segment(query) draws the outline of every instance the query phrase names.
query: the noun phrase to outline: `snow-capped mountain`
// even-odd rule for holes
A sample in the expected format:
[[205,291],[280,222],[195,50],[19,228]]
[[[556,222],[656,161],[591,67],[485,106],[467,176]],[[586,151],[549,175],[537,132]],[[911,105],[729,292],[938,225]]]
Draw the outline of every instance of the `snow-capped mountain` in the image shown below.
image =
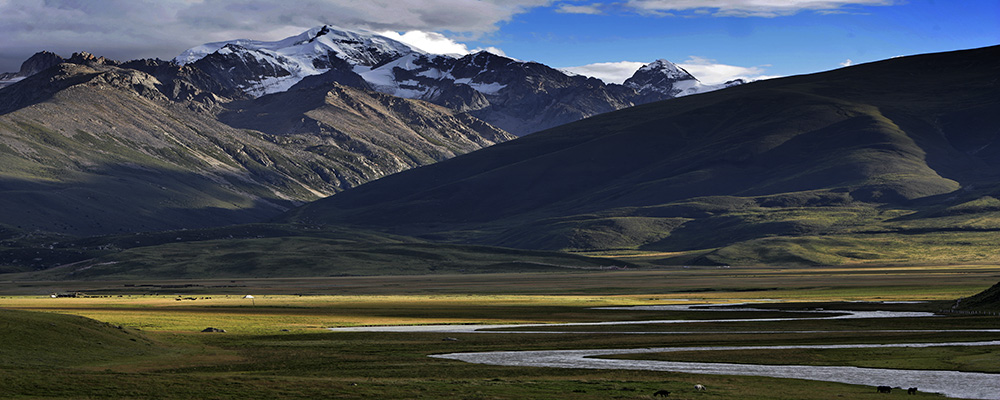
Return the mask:
[[[359,30],[349,30],[325,25],[313,28],[301,34],[278,41],[266,42],[246,39],[209,43],[194,47],[177,56],[174,61],[181,65],[193,62],[230,44],[234,44],[244,48],[281,55],[300,62],[322,59],[332,52],[341,58],[357,65],[373,66],[409,53],[421,51],[403,43],[371,32]],[[312,65],[313,68],[322,69],[320,65]]]
[[631,99],[637,92],[619,85],[607,85],[597,79],[580,76],[571,76],[539,63],[520,61],[487,52],[479,52],[458,58],[446,56],[413,53],[360,74],[376,90],[396,96],[424,100],[468,113],[517,135],[522,135],[581,119],[585,117],[634,105]]
[[742,79],[713,85],[704,84],[683,68],[665,59],[660,59],[642,67],[623,83],[624,86],[634,89],[641,95],[658,97],[658,95],[665,95],[669,97],[678,97],[712,91],[745,83]]
[[624,86],[634,89],[641,94],[654,93],[660,93],[675,97],[683,95],[696,93],[698,89],[704,87],[695,77],[681,67],[666,60],[660,59],[642,67],[623,83]]
[[210,62],[219,63],[219,67],[227,67],[238,72],[251,72],[245,78],[239,77],[233,80],[235,84],[248,93],[255,96],[285,91],[306,76],[318,75],[345,61],[363,71],[415,52],[421,51],[405,44],[371,32],[346,30],[327,25],[308,30],[299,35],[272,42],[266,42],[246,39],[209,43],[189,49],[173,59],[180,65]]
[[287,90],[305,77],[323,74],[337,75],[326,80],[405,98],[427,101],[473,115],[517,135],[527,134],[602,113],[649,102],[718,89],[732,85],[704,85],[685,70],[666,60],[659,60],[643,67],[623,85],[607,84],[594,78],[568,74],[539,63],[521,61],[483,51],[463,56],[430,54],[373,32],[348,30],[326,25],[280,41],[266,42],[244,39],[206,44],[189,49],[174,59],[177,63],[195,66],[227,85],[255,97]]

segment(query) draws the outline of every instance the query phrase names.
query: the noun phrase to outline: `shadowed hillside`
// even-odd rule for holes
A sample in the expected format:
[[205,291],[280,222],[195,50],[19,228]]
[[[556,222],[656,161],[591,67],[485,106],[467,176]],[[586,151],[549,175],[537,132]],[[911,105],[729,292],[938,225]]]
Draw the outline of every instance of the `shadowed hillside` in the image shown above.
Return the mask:
[[959,304],[960,308],[995,310],[1000,310],[1000,281],[995,285],[994,285],[988,289],[975,295],[961,300]]
[[[635,249],[685,251],[703,249],[710,252],[699,262],[780,262],[836,263],[867,256],[840,251],[858,246],[849,240],[868,240],[859,236],[843,237],[840,243],[815,244],[829,235],[909,231],[923,225],[924,232],[968,231],[974,217],[981,231],[998,229],[992,209],[967,208],[969,213],[950,212],[953,220],[940,219],[946,211],[976,201],[988,202],[1000,193],[996,183],[1000,170],[1000,99],[996,96],[1000,71],[1000,46],[981,49],[899,58],[816,74],[758,82],[721,91],[644,105],[587,119],[430,166],[398,174],[296,209],[283,219],[313,223],[348,224],[449,240],[540,249]],[[809,241],[789,246],[754,243],[779,238]],[[876,252],[869,257],[887,257]]]
[[[126,232],[205,227],[261,221],[301,204],[389,174],[437,161],[513,138],[508,134],[481,121],[427,103],[391,97],[361,89],[341,88],[330,82],[313,80],[311,86],[254,100],[234,101],[248,97],[225,89],[195,68],[147,60],[120,63],[79,53],[72,58],[0,90],[0,210],[0,222],[28,231],[39,230],[80,236]],[[287,125],[277,130],[266,115],[278,115]],[[218,114],[237,116],[229,118],[217,119]]]

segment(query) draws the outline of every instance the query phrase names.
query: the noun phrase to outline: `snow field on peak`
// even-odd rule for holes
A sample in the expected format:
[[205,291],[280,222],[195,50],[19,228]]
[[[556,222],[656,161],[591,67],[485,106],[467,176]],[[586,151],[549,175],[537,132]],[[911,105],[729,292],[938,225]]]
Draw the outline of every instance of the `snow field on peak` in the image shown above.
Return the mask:
[[[406,58],[412,60],[412,57],[426,54],[421,51],[403,43],[373,33],[342,30],[327,25],[311,29],[301,34],[277,41],[269,42],[244,39],[208,43],[186,50],[173,60],[179,64],[190,64],[216,52],[223,55],[235,53],[230,44],[244,48],[246,53],[254,57],[260,62],[277,66],[289,71],[291,75],[280,77],[262,77],[258,83],[252,83],[241,88],[250,94],[257,97],[267,94],[284,91],[305,77],[326,72],[330,69],[317,67],[317,61],[323,60],[332,54],[355,66],[355,71],[363,75],[384,58]],[[371,74],[373,86],[378,87],[386,86],[383,77]]]

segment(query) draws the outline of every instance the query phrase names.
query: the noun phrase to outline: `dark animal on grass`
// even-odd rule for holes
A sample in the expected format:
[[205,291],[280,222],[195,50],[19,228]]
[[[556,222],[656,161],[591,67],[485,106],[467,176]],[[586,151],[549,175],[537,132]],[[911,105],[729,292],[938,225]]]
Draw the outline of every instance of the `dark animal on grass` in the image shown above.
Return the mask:
[[697,384],[695,386],[694,384],[694,389],[698,391],[705,391],[706,389],[705,385]]
[[891,393],[892,389],[890,386],[877,386],[876,389],[877,393]]
[[654,397],[658,396],[665,397],[669,396],[670,392],[666,390],[659,390],[653,394]]
[[917,387],[911,387],[907,389],[907,394],[912,395],[916,394],[917,392]]

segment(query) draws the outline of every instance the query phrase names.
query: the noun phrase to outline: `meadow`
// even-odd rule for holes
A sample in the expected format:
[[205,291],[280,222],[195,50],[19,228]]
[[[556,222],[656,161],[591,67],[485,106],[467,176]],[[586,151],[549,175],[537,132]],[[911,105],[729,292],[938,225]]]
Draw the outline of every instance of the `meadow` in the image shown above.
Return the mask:
[[[794,312],[815,308],[932,311],[950,308],[956,299],[973,295],[1000,281],[1000,265],[802,268],[676,268],[664,270],[414,276],[165,281],[0,282],[0,398],[252,398],[595,399],[649,399],[655,390],[671,390],[670,399],[814,399],[878,397],[872,387],[803,380],[638,371],[488,366],[426,357],[433,354],[471,351],[772,344],[875,343],[998,340],[1000,333],[946,331],[950,329],[1000,329],[1000,316],[949,313],[938,317],[877,320],[808,320],[785,323],[747,321],[641,325],[651,334],[626,334],[611,326],[601,333],[584,332],[567,334],[331,332],[325,328],[373,325],[539,323],[773,317],[772,311],[715,314],[702,311],[606,310],[593,307],[668,304],[762,302]],[[874,366],[1000,373],[1000,347],[958,348],[927,349],[813,350],[678,353],[629,356],[681,360]],[[49,293],[81,293],[90,297],[52,298]],[[708,392],[694,392],[695,382],[709,386]],[[225,329],[225,333],[200,333],[206,327]],[[932,393],[919,393],[913,398],[941,398]]]

